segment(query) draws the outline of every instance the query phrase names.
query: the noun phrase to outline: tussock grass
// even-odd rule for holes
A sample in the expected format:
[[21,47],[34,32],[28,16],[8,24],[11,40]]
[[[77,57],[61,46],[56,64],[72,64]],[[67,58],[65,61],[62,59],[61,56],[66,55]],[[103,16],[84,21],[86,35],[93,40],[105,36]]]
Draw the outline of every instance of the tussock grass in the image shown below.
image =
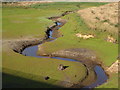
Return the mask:
[[81,10],[78,11],[78,14],[84,19],[86,24],[91,28],[94,30],[98,30],[100,31],[107,32],[111,35],[113,35],[117,40],[118,36],[118,3],[111,3],[98,7],[94,7]]

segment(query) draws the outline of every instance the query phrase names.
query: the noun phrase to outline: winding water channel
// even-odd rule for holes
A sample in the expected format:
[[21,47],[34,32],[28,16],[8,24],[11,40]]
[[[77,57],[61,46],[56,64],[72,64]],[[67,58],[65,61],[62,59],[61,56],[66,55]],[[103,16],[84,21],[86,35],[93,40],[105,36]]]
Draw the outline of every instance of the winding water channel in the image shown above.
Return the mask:
[[[102,68],[101,66],[96,65],[94,68],[94,72],[96,73],[97,79],[94,83],[88,86],[82,87],[85,88],[94,88],[106,82],[108,78],[108,77],[105,72]],[[38,45],[41,45],[39,44],[37,45],[28,47],[23,50],[22,54],[26,56],[29,56],[39,58],[51,58],[47,56],[39,56],[37,55]],[[62,60],[72,61],[77,62],[81,62],[73,59],[58,57],[51,57],[52,58]],[[53,39],[51,40],[49,41],[53,41],[57,38],[53,37],[52,36],[52,32],[54,31],[50,31],[49,34],[49,36],[50,34],[49,39]],[[61,25],[60,21],[59,23],[58,21],[56,25],[57,26]],[[58,29],[60,28],[59,26]]]

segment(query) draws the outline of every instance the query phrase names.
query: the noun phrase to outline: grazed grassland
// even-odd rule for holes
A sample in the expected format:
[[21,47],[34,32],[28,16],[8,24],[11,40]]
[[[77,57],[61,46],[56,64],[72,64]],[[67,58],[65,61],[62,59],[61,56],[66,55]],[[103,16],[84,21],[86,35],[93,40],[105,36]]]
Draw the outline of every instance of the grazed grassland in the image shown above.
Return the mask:
[[[41,58],[27,57],[14,52],[10,50],[8,46],[3,46],[3,71],[5,74],[12,75],[8,77],[9,78],[4,77],[5,82],[3,82],[6,87],[11,83],[15,84],[15,86],[20,85],[24,87],[23,83],[29,82],[29,80],[37,81],[38,82],[42,82],[41,86],[38,85],[38,83],[36,85],[31,83],[29,84],[33,84],[30,86],[25,86],[28,87],[51,87],[62,86],[61,81],[64,81],[72,83],[78,83],[78,81],[80,81],[85,77],[86,73],[86,69],[81,63],[69,61],[58,60],[49,58],[45,59],[46,58]],[[13,7],[9,6],[9,7],[4,6],[3,9],[3,39],[7,39],[11,40],[17,38],[17,39],[27,37],[36,37],[40,38],[44,37],[44,30],[45,32],[47,26],[53,25],[53,21],[47,19],[47,17],[56,16],[60,15],[64,12],[66,11],[77,10],[86,8],[94,6],[98,6],[106,4],[107,3],[48,3],[46,4],[40,4],[23,7],[17,6]],[[104,33],[97,31],[90,30],[88,26],[86,25],[84,21],[77,13],[73,13],[68,15],[62,18],[68,20],[68,21],[60,30],[61,32],[64,36],[57,39],[53,42],[49,42],[42,45],[39,47],[42,47],[45,51],[48,54],[62,49],[73,48],[88,48],[94,50],[98,56],[99,56],[101,61],[107,66],[111,65],[111,63],[115,61],[117,56],[117,44],[107,43],[103,38],[109,33]],[[96,35],[96,38],[85,40],[79,38],[74,35],[77,33],[92,33]],[[62,65],[70,66],[64,71],[59,71],[57,68],[59,64],[64,64]],[[50,76],[50,80],[46,81],[44,79],[45,76]],[[20,78],[15,78],[13,79],[14,76],[19,76]],[[15,79],[17,79],[17,82],[14,82]],[[73,76],[77,75],[77,77],[76,78]],[[19,79],[21,78],[25,78],[23,79]],[[41,53],[41,51],[38,52]]]
[[[3,57],[2,55],[3,61],[3,65],[4,79],[3,86],[8,87],[20,87],[18,86],[25,87],[50,87],[65,86],[61,84],[61,81],[69,82],[70,84],[73,83],[78,83],[78,81],[82,80],[86,75],[86,69],[81,63],[68,61],[59,60],[48,58],[47,59],[41,58],[27,57],[14,52],[6,45],[3,45],[3,52],[2,50]],[[53,21],[47,19],[47,17],[55,16],[60,15],[65,11],[82,9],[83,8],[91,7],[91,6],[104,4],[106,3],[93,3],[95,4],[89,3],[47,3],[45,4],[40,4],[23,7],[19,6],[3,6],[3,14],[2,12],[3,18],[2,16],[3,24],[3,28],[2,32],[3,36],[3,41],[9,39],[9,40],[23,38],[23,39],[27,37],[27,38],[31,37],[35,38],[33,37],[43,38],[45,34],[44,31],[45,31],[47,26],[49,26],[53,24]],[[62,65],[70,66],[64,71],[59,71],[57,68],[59,64],[64,64]],[[50,80],[46,81],[44,79],[45,76],[49,76],[50,78]],[[29,80],[34,80],[25,86],[23,85],[29,82]],[[41,82],[41,86],[37,84]],[[77,77],[76,78],[73,76],[77,75]],[[17,80],[15,83],[14,80],[17,79]],[[32,83],[34,82],[39,82],[37,83]]]

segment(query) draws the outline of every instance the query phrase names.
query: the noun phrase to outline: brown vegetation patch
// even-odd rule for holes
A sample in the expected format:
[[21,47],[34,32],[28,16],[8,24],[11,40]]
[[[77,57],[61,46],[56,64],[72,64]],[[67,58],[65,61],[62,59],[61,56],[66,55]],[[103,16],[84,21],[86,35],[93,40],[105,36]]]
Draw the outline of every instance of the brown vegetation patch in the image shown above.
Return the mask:
[[117,43],[117,40],[112,37],[113,36],[108,36],[106,40],[107,42],[116,43]]
[[109,4],[98,7],[94,7],[81,10],[78,11],[78,14],[84,19],[86,23],[91,29],[96,30],[104,31],[104,32],[106,31],[110,33],[110,34],[114,34],[117,35],[118,31],[118,3],[109,3]]
[[77,33],[76,36],[84,39],[94,38],[95,36],[91,34],[83,34]]
[[24,1],[20,2],[15,2],[3,3],[4,4],[11,6],[26,6],[34,4],[43,3],[52,3],[52,1]]

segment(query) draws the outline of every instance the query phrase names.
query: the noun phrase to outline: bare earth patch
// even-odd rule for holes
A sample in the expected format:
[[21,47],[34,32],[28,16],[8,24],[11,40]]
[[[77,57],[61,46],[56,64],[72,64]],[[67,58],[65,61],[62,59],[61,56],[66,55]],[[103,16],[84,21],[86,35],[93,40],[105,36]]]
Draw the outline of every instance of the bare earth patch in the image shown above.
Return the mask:
[[117,40],[110,36],[108,36],[106,41],[109,42],[113,43],[117,43]]
[[83,34],[77,33],[76,36],[84,39],[94,38],[95,36],[91,34]]
[[117,61],[112,64],[106,71],[113,73],[118,73],[119,69],[120,71],[119,67],[118,67],[120,62],[119,61],[118,59]]
[[1,40],[2,46],[6,47],[7,49],[7,47],[13,50],[18,53],[21,53],[26,47],[34,45],[41,43],[42,43],[42,40],[44,39],[40,38],[31,38],[33,39],[29,38],[23,38],[25,39],[21,38],[23,39],[15,39],[5,40]]

